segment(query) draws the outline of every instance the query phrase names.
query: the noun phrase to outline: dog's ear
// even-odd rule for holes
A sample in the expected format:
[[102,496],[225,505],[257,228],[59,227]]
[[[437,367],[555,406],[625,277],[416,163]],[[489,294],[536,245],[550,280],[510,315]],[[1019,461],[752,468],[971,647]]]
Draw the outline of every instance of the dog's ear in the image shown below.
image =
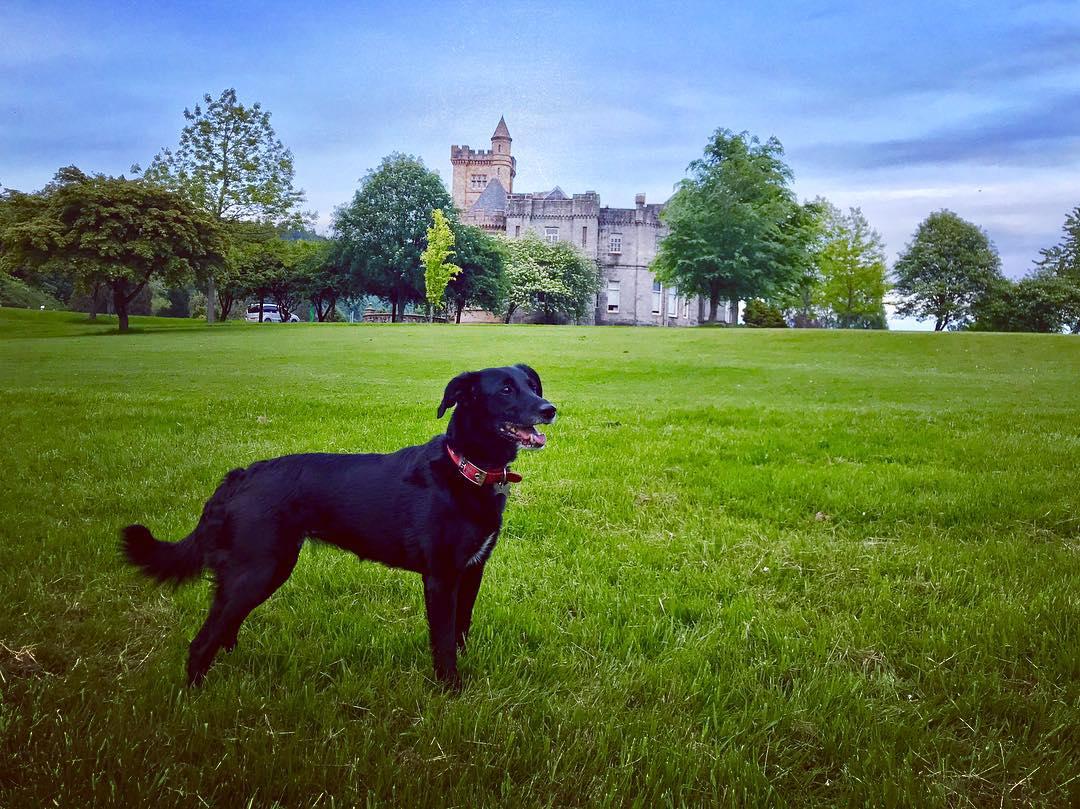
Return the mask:
[[542,385],[539,375],[534,369],[527,365],[519,362],[515,367],[521,370],[535,383],[537,396],[543,396]]
[[473,372],[465,372],[453,378],[446,387],[442,401],[439,406],[437,413],[437,418],[442,418],[447,409],[472,398],[475,386],[477,374]]

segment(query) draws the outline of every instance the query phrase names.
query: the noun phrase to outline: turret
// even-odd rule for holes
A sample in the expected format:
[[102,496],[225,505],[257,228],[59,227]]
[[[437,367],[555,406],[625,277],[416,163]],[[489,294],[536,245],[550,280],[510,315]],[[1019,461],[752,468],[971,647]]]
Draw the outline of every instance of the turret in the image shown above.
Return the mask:
[[497,126],[491,138],[491,162],[494,169],[494,176],[499,178],[508,193],[513,193],[513,181],[516,174],[516,161],[511,154],[511,147],[512,139],[509,133],[504,117],[501,116]]

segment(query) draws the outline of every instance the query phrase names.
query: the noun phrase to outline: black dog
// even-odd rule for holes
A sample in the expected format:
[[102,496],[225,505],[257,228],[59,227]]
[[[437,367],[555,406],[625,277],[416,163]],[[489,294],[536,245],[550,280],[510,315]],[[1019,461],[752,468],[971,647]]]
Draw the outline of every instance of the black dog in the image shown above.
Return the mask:
[[462,373],[447,385],[437,416],[455,406],[446,434],[390,454],[301,454],[262,461],[229,473],[205,505],[197,528],[176,545],[156,540],[144,525],[130,525],[122,531],[122,548],[127,560],[158,581],[179,583],[210,567],[216,577],[212,602],[206,621],[190,645],[187,669],[188,685],[200,683],[220,649],[232,650],[242,621],[290,576],[306,537],[332,543],[365,558],[422,574],[435,673],[445,685],[460,687],[456,650],[465,644],[483,571],[500,531],[508,484],[521,479],[506,467],[520,448],[542,448],[546,438],[533,426],[554,421],[556,408],[543,397],[539,375],[526,365]]

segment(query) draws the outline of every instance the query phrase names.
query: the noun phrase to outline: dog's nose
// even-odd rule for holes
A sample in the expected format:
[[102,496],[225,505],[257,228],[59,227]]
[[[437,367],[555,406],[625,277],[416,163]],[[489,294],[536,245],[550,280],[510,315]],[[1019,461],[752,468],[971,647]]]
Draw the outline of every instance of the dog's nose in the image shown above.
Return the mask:
[[540,406],[539,413],[542,418],[549,422],[555,418],[556,414],[556,407],[549,403]]

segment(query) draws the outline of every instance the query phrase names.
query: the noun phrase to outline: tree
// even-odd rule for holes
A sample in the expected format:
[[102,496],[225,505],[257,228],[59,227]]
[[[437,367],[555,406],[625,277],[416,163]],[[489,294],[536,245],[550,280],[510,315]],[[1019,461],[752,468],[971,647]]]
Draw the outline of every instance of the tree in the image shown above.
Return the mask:
[[34,196],[35,200],[19,199],[20,214],[7,222],[0,237],[4,245],[3,261],[44,268],[65,267],[84,288],[108,287],[121,332],[127,332],[129,307],[155,277],[171,285],[181,285],[221,264],[224,245],[217,223],[181,196],[148,181],[86,175],[74,169],[60,171],[53,183]]
[[[198,104],[192,110],[184,109],[184,117],[189,123],[182,129],[177,150],[161,149],[142,176],[186,195],[198,206],[220,220],[231,222],[254,221],[279,225],[288,222],[297,223],[304,217],[297,211],[305,192],[294,189],[294,168],[292,154],[277,137],[270,122],[270,114],[257,102],[249,107],[238,102],[235,89],[229,87],[215,100],[208,93],[203,96],[204,107]],[[207,320],[214,323],[215,279],[212,273],[208,278]]]
[[353,293],[352,280],[346,264],[342,261],[340,247],[335,242],[319,242],[316,251],[300,261],[300,283],[306,297],[310,300],[318,321],[323,322],[333,318],[338,300],[350,297]]
[[1061,280],[1068,292],[1062,313],[1066,324],[1073,334],[1080,333],[1080,274],[1080,206],[1076,206],[1067,216],[1063,228],[1063,237],[1061,242],[1053,247],[1040,250],[1041,258],[1035,263],[1041,275],[1050,275]]
[[[264,242],[250,242],[233,253],[237,273],[242,280],[244,294],[252,294],[261,303],[269,296],[277,306],[283,322],[287,320],[307,295],[311,268],[318,262],[323,246],[321,242],[275,238]],[[261,308],[259,322],[264,322]]]
[[886,328],[884,297],[888,287],[886,277],[887,273],[883,239],[878,232],[872,229],[859,208],[851,208],[846,215],[829,205],[826,218],[824,243],[817,257],[821,275],[820,303],[830,310],[833,322],[841,328]]
[[424,300],[420,260],[428,225],[436,209],[452,210],[452,200],[439,176],[425,167],[422,161],[412,156],[395,153],[384,158],[378,168],[368,171],[349,205],[337,209],[334,216],[333,229],[358,290],[387,299],[391,304],[391,319],[396,322],[402,316],[406,303]]
[[502,241],[489,235],[479,228],[458,223],[454,227],[457,262],[463,270],[448,283],[447,294],[454,310],[456,323],[460,323],[463,310],[470,305],[492,312],[503,311],[506,299],[506,277],[504,272],[505,250]]
[[505,320],[508,324],[517,308],[541,313],[545,322],[555,322],[558,314],[562,313],[577,321],[584,317],[599,287],[599,273],[596,263],[568,242],[546,243],[530,231],[525,237],[504,241],[507,257],[505,268],[507,291],[507,304]]
[[1040,270],[1016,282],[1004,278],[992,285],[973,307],[974,322],[971,327],[976,330],[987,331],[1059,333],[1080,314],[1080,289],[1067,278],[1044,270]]
[[454,253],[455,236],[442,210],[436,208],[433,212],[433,221],[426,234],[427,245],[421,254],[421,260],[425,269],[425,291],[430,310],[429,318],[433,320],[436,307],[441,307],[447,286],[451,279],[463,272],[461,267],[447,261]]
[[778,296],[801,279],[812,262],[810,247],[816,234],[818,210],[815,203],[799,206],[790,185],[794,175],[783,159],[783,147],[774,136],[763,142],[745,132],[738,134],[719,128],[705,148],[704,156],[689,165],[689,177],[682,181],[662,214],[670,232],[661,244],[652,268],[658,279],[688,293],[709,298],[708,321],[715,320],[719,301]]
[[918,227],[913,238],[894,266],[895,291],[903,298],[896,311],[901,316],[913,316],[920,320],[931,318],[935,319],[935,331],[942,331],[948,327],[961,328],[973,320],[973,307],[1002,277],[998,255],[986,232],[947,209],[930,214]]

